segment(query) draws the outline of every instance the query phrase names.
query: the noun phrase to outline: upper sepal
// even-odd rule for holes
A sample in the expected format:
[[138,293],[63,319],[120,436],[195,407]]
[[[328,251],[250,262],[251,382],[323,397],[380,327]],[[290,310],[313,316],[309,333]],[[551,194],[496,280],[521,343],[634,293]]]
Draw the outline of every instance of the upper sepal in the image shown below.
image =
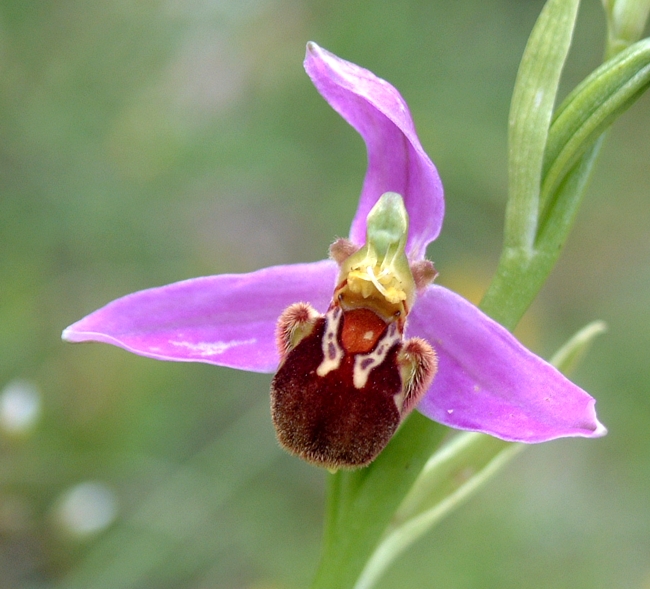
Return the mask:
[[402,194],[411,222],[410,232],[406,249],[411,259],[423,259],[427,245],[437,237],[441,229],[444,213],[444,202],[442,185],[435,167],[423,149],[417,136],[411,115],[405,101],[394,87],[368,70],[339,58],[310,41],[307,46],[305,69],[320,93],[339,114],[360,133],[366,144],[368,156],[368,166],[357,211],[350,230],[350,239],[359,245],[365,242],[367,216],[381,195],[387,192]]

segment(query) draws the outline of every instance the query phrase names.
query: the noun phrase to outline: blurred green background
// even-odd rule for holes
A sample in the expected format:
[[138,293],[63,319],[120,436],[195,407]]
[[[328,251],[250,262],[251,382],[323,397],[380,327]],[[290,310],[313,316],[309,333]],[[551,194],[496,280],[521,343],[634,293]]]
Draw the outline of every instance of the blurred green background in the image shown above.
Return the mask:
[[[307,586],[318,558],[326,474],[278,450],[268,413],[268,377],[204,365],[161,363],[103,345],[71,346],[60,342],[61,329],[119,295],[199,275],[252,270],[266,265],[323,259],[334,236],[346,235],[366,167],[362,140],[322,101],[301,68],[305,42],[311,40],[393,82],[409,102],[424,146],[438,166],[446,188],[447,214],[441,238],[428,249],[444,283],[476,301],[486,286],[499,255],[506,188],[506,127],[510,93],[526,38],[542,5],[541,0],[380,0],[372,2],[297,0],[0,0],[0,588],[5,589],[292,589]],[[558,441],[530,448],[501,475],[400,559],[381,584],[382,589],[410,587],[504,589],[650,588],[650,205],[650,101],[647,96],[622,117],[610,136],[575,229],[556,270],[517,333],[529,347],[547,357],[584,323],[603,318],[610,326],[573,378],[598,398],[599,415],[611,432],[605,439]],[[599,64],[604,45],[604,17],[598,0],[584,0],[562,94]]]

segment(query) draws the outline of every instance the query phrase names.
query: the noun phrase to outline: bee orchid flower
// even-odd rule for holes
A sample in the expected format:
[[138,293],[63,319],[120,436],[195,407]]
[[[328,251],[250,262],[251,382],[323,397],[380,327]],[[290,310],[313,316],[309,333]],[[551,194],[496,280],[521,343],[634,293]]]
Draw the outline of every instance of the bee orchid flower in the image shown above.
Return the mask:
[[365,140],[369,164],[348,239],[335,241],[328,260],[310,263],[274,266],[246,274],[228,274],[196,278],[130,294],[106,305],[65,329],[63,339],[72,342],[98,341],[113,344],[140,355],[167,361],[203,362],[250,371],[276,373],[271,386],[272,415],[280,443],[291,452],[315,464],[332,469],[361,467],[371,462],[384,447],[407,414],[415,408],[429,418],[453,428],[482,432],[510,441],[535,443],[568,436],[597,437],[607,432],[596,417],[594,399],[548,363],[525,348],[507,330],[459,295],[432,282],[436,272],[425,258],[426,247],[440,234],[444,213],[443,189],[437,170],[421,146],[408,107],[396,89],[367,70],[339,58],[309,42],[304,67],[320,94]]

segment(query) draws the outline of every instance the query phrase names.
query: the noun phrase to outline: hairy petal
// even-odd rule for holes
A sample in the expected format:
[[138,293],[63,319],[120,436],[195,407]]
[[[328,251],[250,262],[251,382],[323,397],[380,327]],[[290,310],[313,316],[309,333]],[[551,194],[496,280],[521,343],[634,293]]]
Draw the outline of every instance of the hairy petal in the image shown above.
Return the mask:
[[438,372],[431,387],[417,408],[421,413],[450,427],[487,433],[509,441],[535,443],[568,436],[597,437],[605,434],[606,430],[596,417],[595,400],[549,364],[525,348],[504,328],[460,296],[440,286],[431,285],[419,297],[409,317],[408,336],[421,336],[431,343],[438,355]]
[[365,243],[366,220],[368,213],[383,193],[390,191],[402,194],[410,219],[410,227],[407,252],[412,259],[423,259],[427,245],[437,237],[441,229],[444,213],[443,189],[437,170],[421,146],[406,102],[394,87],[365,69],[341,59],[312,42],[307,45],[305,68],[319,92],[344,119],[360,133],[366,144],[368,156],[368,166],[358,208],[350,232],[350,239],[359,245]]
[[202,362],[258,372],[274,372],[279,361],[275,336],[276,323],[282,311],[292,303],[303,301],[312,304],[319,312],[325,312],[331,298],[338,270],[334,262],[327,260],[313,263],[277,266],[246,274],[228,274],[196,278],[137,292],[113,301],[64,330],[63,339],[72,342],[96,341],[115,345],[137,354],[162,360]]

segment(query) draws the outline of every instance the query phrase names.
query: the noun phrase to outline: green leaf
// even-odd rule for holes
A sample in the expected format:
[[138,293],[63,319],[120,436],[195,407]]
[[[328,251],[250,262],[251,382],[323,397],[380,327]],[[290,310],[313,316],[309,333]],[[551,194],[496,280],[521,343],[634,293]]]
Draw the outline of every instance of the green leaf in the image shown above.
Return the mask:
[[518,248],[528,251],[532,251],[537,225],[538,207],[543,161],[549,127],[560,78],[570,45],[580,0],[548,0],[534,27],[522,58],[515,85],[509,119],[509,197],[506,214],[505,248]]
[[540,228],[541,232],[537,237],[536,247],[532,254],[525,255],[515,252],[505,251],[501,258],[495,275],[481,303],[480,307],[490,316],[509,329],[513,329],[526,311],[543,285],[559,256],[577,214],[602,143],[602,136],[578,161],[568,173],[558,189],[555,201],[553,220],[544,224]]
[[633,45],[602,65],[573,90],[558,109],[554,117],[548,137],[544,168],[544,178],[541,191],[541,224],[552,215],[553,197],[560,183],[579,158],[612,123],[621,114],[650,86],[650,39],[646,39]]
[[559,256],[573,224],[603,140],[603,132],[650,86],[650,38],[637,43],[610,60],[585,79],[565,100],[558,109],[549,131],[540,199],[540,212],[533,250],[504,247],[496,274],[481,304],[484,311],[510,329],[514,327],[539,291]]

